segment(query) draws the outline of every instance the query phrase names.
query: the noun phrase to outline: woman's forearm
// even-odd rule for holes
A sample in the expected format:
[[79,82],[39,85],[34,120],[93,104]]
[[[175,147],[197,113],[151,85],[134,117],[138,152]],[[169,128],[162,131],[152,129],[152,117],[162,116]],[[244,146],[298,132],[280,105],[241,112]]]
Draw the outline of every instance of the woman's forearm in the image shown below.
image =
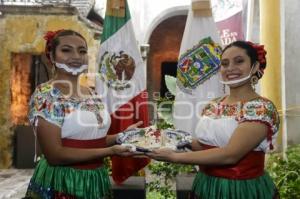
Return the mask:
[[85,149],[74,148],[66,147],[57,147],[57,149],[51,149],[53,150],[49,153],[45,153],[45,156],[50,165],[65,165],[70,164],[87,161],[95,159],[103,158],[104,157],[113,155],[114,153],[111,147],[105,148]]
[[235,164],[238,160],[238,158],[225,148],[215,148],[211,149],[198,151],[195,151],[183,153],[174,153],[170,160],[172,162],[186,164],[207,165],[222,165]]

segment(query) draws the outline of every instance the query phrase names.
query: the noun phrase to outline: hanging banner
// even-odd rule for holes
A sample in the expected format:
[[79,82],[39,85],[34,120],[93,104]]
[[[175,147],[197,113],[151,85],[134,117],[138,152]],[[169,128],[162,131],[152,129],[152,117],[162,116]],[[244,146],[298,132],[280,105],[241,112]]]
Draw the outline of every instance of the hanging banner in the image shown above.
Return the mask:
[[245,38],[245,32],[246,32],[243,27],[244,27],[243,15],[245,11],[243,8],[243,0],[212,0],[212,7],[214,15],[214,18],[217,26],[221,41],[223,46],[225,46],[237,40],[244,40]]

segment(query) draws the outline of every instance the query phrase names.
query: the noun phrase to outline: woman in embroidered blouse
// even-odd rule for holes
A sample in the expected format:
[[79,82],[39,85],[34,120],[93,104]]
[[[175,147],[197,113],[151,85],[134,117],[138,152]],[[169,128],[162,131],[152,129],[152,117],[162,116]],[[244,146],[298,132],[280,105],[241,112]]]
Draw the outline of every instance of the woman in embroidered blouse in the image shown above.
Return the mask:
[[204,199],[263,199],[280,198],[272,180],[264,170],[264,157],[267,150],[273,148],[272,141],[274,142],[279,126],[279,119],[278,114],[274,105],[271,101],[258,95],[252,87],[262,76],[266,66],[265,51],[262,46],[243,41],[236,41],[224,48],[222,55],[220,73],[223,79],[222,83],[228,85],[231,93],[227,96],[213,100],[204,108],[195,132],[193,133],[195,140],[192,144],[193,152],[177,153],[167,149],[160,149],[148,154],[152,158],[176,163],[193,164],[199,165],[200,170],[196,176],[193,185],[191,198]]
[[[67,199],[72,198],[92,199],[107,198],[110,194],[110,183],[107,171],[103,166],[102,158],[112,155],[129,155],[128,148],[118,145],[113,145],[115,141],[115,136],[106,136],[107,132],[110,126],[110,116],[101,102],[88,88],[78,86],[78,76],[87,69],[88,56],[87,55],[87,45],[85,39],[77,32],[70,30],[61,30],[56,32],[48,32],[45,37],[47,41],[46,48],[46,55],[55,67],[56,73],[55,77],[50,81],[38,86],[31,97],[29,119],[34,128],[43,155],[37,165],[26,194],[26,198],[50,199],[62,198]],[[131,127],[139,126],[139,122]]]

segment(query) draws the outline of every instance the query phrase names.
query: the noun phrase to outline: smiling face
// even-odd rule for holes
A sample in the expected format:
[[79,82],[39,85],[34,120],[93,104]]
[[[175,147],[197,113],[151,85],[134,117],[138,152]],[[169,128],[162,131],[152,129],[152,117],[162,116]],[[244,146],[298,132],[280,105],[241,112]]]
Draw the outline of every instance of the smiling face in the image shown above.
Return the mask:
[[[235,46],[230,46],[232,47],[227,48],[223,54],[222,55],[221,63],[221,67],[220,71],[223,81],[229,81],[238,80],[248,76],[250,71],[252,75],[255,71],[251,71],[251,61],[249,56],[246,54],[246,50]],[[246,83],[250,84],[250,80],[248,79],[243,82],[237,83],[229,86],[232,87],[237,87],[245,84]]]
[[59,43],[56,48],[55,51],[55,55],[53,58],[55,62],[65,64],[69,66],[69,67],[78,68],[83,65],[86,65],[88,62],[87,48],[86,43],[83,38],[80,37],[76,35],[68,35],[64,36],[60,36],[58,39],[59,39]]

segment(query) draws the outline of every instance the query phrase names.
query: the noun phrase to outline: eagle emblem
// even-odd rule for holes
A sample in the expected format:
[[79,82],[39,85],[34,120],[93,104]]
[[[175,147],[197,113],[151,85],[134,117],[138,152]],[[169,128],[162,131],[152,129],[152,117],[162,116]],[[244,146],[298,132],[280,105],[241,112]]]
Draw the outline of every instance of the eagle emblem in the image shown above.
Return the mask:
[[123,51],[121,51],[118,53],[111,53],[107,51],[101,56],[99,67],[99,72],[102,80],[106,83],[109,88],[112,88],[116,90],[123,90],[127,88],[130,88],[130,81],[132,78],[134,74],[135,68],[136,67],[134,59]]

